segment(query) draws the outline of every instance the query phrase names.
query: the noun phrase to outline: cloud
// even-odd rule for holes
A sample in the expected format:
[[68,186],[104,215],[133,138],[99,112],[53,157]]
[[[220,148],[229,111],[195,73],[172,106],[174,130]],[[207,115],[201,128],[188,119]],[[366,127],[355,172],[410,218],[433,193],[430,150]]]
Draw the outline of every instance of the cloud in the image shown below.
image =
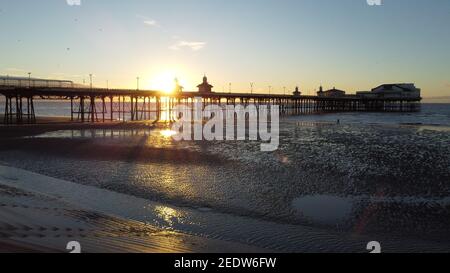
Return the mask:
[[144,24],[151,27],[158,27],[159,25],[159,23],[157,21],[146,16],[140,15],[136,15],[137,18],[141,19]]
[[67,5],[72,6],[80,6],[81,4],[81,0],[66,0]]
[[158,23],[154,20],[145,20],[144,23],[145,24],[149,26],[156,27],[154,26],[158,26]]
[[[191,41],[181,40],[181,38],[180,37],[176,35],[172,35],[172,39],[177,42],[170,46],[169,45],[169,49],[174,50],[180,50],[184,48],[187,48],[192,50],[193,51],[198,51],[202,49],[206,46],[206,42],[196,41]],[[141,20],[146,25],[150,27],[157,27],[163,32],[167,34],[170,34],[162,27],[159,23],[159,22],[146,16],[137,14],[136,17]]]
[[171,46],[169,48],[173,50],[179,50],[183,48],[188,48],[194,51],[197,51],[203,49],[206,45],[206,43],[205,42],[201,42],[183,41],[178,41],[178,42]]

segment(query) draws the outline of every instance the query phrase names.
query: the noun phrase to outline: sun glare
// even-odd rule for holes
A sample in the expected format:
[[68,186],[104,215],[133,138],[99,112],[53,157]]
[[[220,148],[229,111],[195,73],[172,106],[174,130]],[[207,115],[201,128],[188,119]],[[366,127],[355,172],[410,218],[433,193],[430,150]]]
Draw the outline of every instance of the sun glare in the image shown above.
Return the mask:
[[166,93],[170,93],[174,92],[175,88],[175,80],[179,75],[173,71],[165,71],[163,72],[158,74],[153,77],[149,80],[149,85],[150,89],[162,91]]
[[170,130],[162,130],[161,133],[162,136],[166,138],[169,138],[177,134],[177,132]]

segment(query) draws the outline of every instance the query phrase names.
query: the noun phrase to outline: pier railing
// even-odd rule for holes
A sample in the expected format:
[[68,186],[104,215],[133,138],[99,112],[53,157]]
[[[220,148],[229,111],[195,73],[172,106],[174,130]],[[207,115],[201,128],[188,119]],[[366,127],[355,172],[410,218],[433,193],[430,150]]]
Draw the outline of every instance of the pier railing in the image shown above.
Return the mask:
[[0,80],[0,86],[5,87],[27,87],[29,88],[34,87],[61,88],[76,88],[77,86],[72,81],[62,80],[57,80],[35,79],[30,79],[10,77],[1,77]]

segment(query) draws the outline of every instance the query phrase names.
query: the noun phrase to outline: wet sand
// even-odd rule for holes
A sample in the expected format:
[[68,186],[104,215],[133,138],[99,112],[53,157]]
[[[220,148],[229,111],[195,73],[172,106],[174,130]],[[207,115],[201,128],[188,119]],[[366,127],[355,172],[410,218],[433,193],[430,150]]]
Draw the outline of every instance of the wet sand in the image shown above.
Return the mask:
[[[221,253],[304,252],[311,253],[323,252],[356,253],[367,252],[365,244],[377,238],[382,244],[384,252],[448,252],[447,244],[420,240],[404,240],[382,235],[370,236],[332,232],[320,229],[296,225],[283,225],[244,217],[240,217],[204,210],[171,206],[128,195],[57,179],[15,168],[0,165],[0,252],[67,252],[66,248],[67,242],[74,241],[81,243],[83,252],[100,252],[199,253]],[[211,226],[215,232],[194,232],[205,226]],[[228,232],[232,236],[227,238],[220,235]]]
[[[268,251],[260,248],[218,240],[204,238],[166,230],[140,222],[107,215],[102,213],[81,209],[54,196],[50,196],[23,190],[4,185],[0,177],[0,253],[71,252],[65,248],[68,242],[77,241],[81,243],[82,252],[93,253],[117,252],[144,253],[208,253],[251,252],[258,253]],[[205,158],[195,153],[184,153],[174,150],[172,152],[165,150],[163,154],[157,149],[147,149],[143,151],[134,151],[114,146],[94,147],[81,140],[77,143],[63,139],[45,140],[40,141],[20,137],[33,136],[53,131],[68,130],[126,130],[151,129],[163,126],[163,123],[145,122],[112,122],[88,124],[84,123],[72,123],[66,118],[39,118],[37,124],[33,125],[8,126],[0,124],[0,145],[2,150],[14,149],[18,148],[36,152],[43,152],[47,154],[62,155],[70,154],[76,158],[97,159],[107,158],[118,160],[127,160],[151,162],[156,161],[191,161],[214,160],[218,158]],[[75,145],[80,148],[72,149]]]
[[[201,236],[205,234],[257,247],[293,252],[362,252],[368,240],[381,239],[385,249],[396,252],[448,251],[449,237],[448,173],[449,159],[446,145],[449,135],[444,131],[430,130],[415,126],[395,126],[301,123],[290,123],[282,125],[282,144],[279,151],[272,153],[260,153],[256,143],[239,142],[177,143],[156,135],[146,135],[149,131],[155,133],[154,127],[144,127],[138,131],[131,123],[121,125],[123,129],[86,129],[83,134],[72,125],[53,133],[54,128],[42,128],[48,134],[37,135],[34,130],[25,130],[25,137],[0,137],[0,163],[57,178],[158,202],[166,206],[172,206],[175,213],[181,213],[183,217],[175,217],[164,223],[178,231]],[[144,211],[140,213],[128,212],[118,216],[152,223],[155,218]],[[215,212],[198,215],[191,209]]]
[[41,252],[48,253],[71,252],[65,248],[69,242],[76,241],[80,243],[84,253],[112,253],[116,252],[147,253],[174,253],[247,252],[265,252],[265,250],[240,244],[211,239],[202,238],[159,228],[139,222],[120,218],[80,208],[57,197],[20,189],[3,184],[5,178],[0,178],[0,253],[24,252],[28,253]]

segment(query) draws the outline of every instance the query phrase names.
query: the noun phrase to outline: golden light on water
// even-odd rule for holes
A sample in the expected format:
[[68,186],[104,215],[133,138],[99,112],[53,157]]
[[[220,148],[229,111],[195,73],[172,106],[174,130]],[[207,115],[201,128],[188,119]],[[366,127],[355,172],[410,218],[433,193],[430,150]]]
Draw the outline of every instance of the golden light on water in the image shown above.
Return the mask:
[[161,218],[170,226],[172,226],[174,222],[180,222],[181,218],[182,218],[182,214],[176,210],[175,209],[163,206],[156,206],[155,209],[155,211],[158,215]]
[[167,130],[163,130],[159,133],[164,137],[167,138],[171,138],[173,136],[177,134],[178,133],[172,130],[166,129]]

